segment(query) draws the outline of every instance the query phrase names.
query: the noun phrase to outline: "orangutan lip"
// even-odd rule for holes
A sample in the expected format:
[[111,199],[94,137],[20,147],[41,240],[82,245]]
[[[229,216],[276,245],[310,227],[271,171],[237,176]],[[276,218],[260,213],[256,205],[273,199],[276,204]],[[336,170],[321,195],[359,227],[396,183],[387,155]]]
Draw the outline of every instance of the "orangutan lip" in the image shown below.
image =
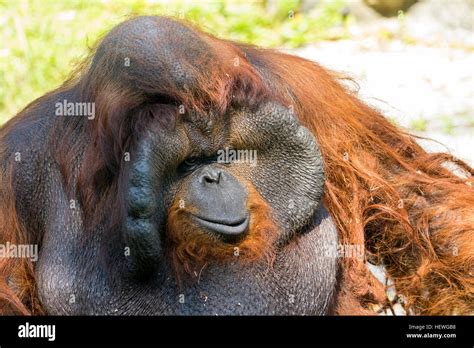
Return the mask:
[[249,216],[247,216],[243,219],[239,220],[235,222],[231,222],[215,221],[192,215],[193,219],[199,224],[203,227],[215,232],[226,235],[239,235],[243,233],[247,230],[249,223]]

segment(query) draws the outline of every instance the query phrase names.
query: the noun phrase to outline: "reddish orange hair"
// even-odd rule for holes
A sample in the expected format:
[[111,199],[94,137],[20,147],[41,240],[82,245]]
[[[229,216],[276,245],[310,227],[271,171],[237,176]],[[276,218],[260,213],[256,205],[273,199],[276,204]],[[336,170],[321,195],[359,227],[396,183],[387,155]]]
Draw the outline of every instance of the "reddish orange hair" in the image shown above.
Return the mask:
[[[20,315],[39,314],[43,314],[36,292],[36,286],[33,262],[27,258],[14,258],[0,257],[0,314],[5,315],[22,314]],[[27,232],[18,219],[15,196],[12,183],[13,177],[11,171],[8,173],[0,168],[0,244],[5,245],[7,242],[18,245],[28,243],[32,239],[27,236]],[[3,150],[0,146],[0,158],[4,158],[2,151]]]
[[[375,110],[364,104],[337,81],[337,76],[316,64],[297,57],[266,51],[263,55],[269,71],[273,74],[276,94],[291,96],[288,100],[301,120],[316,136],[324,158],[327,177],[324,201],[337,225],[342,244],[364,244],[367,250],[367,261],[385,265],[389,275],[394,281],[397,292],[405,297],[407,309],[419,314],[437,315],[442,314],[474,314],[474,209],[473,170],[470,166],[448,154],[440,153],[429,154],[416,143],[414,137],[399,129]],[[376,283],[363,261],[355,259],[343,259],[344,272],[341,297],[338,302],[339,312],[350,314],[358,311],[347,303],[365,306],[378,296]],[[463,171],[465,176],[459,177],[445,167],[449,163]],[[250,48],[256,55],[261,51]]]

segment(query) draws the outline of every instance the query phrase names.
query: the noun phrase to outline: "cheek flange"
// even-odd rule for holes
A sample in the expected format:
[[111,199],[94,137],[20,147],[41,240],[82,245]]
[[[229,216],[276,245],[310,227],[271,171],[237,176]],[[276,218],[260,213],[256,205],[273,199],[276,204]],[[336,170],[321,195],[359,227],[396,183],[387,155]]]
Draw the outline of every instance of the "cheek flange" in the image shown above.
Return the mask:
[[278,104],[270,102],[262,105],[255,111],[243,110],[236,112],[232,122],[233,134],[238,134],[233,140],[235,147],[244,147],[251,150],[256,150],[258,154],[258,160],[256,166],[247,166],[242,172],[255,186],[264,199],[270,204],[275,217],[287,234],[299,231],[307,225],[319,207],[324,191],[324,184],[325,178],[323,160],[316,140],[309,130],[300,124],[296,115],[292,114],[288,109]]
[[161,243],[156,220],[157,210],[157,205],[156,188],[153,183],[154,173],[152,162],[152,145],[149,137],[139,143],[135,156],[136,160],[132,162],[129,174],[129,186],[127,190],[127,215],[124,222],[124,237],[125,245],[130,248],[129,259],[129,263],[132,273],[139,277],[143,277],[152,272],[156,267],[162,251]]

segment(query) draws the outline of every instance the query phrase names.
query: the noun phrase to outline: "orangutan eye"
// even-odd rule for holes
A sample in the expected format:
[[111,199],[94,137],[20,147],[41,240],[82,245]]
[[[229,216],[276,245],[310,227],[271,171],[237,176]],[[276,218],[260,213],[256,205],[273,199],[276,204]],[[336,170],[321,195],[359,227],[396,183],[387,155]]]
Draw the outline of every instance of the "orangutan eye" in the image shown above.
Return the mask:
[[195,156],[191,156],[189,157],[180,164],[178,168],[178,172],[186,174],[195,170],[199,167],[203,165],[209,164],[217,162],[218,158],[217,154],[214,155],[205,157]]
[[186,165],[188,167],[192,167],[196,166],[199,162],[199,158],[197,157],[190,157],[184,161],[184,165]]
[[178,170],[183,173],[188,172],[195,170],[198,166],[200,164],[201,160],[199,157],[195,156],[191,156],[185,160],[179,165]]

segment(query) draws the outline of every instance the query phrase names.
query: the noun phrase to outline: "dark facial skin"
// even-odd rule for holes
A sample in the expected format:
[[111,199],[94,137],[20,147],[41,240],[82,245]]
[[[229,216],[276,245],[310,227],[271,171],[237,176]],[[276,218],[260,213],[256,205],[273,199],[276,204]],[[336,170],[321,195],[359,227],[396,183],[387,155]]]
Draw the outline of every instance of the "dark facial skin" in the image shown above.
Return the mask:
[[231,175],[225,170],[211,166],[207,166],[202,168],[194,175],[187,191],[189,204],[197,209],[196,213],[192,214],[192,218],[199,226],[229,243],[243,237],[248,229],[250,217],[246,207],[247,197],[247,193],[245,188],[235,177]]
[[[18,180],[24,202],[42,201],[41,208],[26,202],[23,206],[25,220],[40,225],[40,257],[36,265],[37,285],[41,301],[48,314],[184,315],[328,314],[336,289],[337,259],[326,252],[337,245],[336,229],[322,202],[324,182],[323,162],[316,140],[289,110],[275,102],[229,110],[224,117],[209,113],[204,119],[191,113],[175,117],[172,127],[165,127],[158,123],[150,125],[135,147],[127,176],[126,195],[127,210],[123,215],[123,230],[110,231],[105,223],[98,225],[92,233],[85,236],[83,217],[80,207],[71,210],[71,197],[65,193],[64,182],[58,167],[48,155],[49,151],[41,140],[47,130],[56,101],[75,100],[73,95],[55,95],[43,101],[31,117],[39,121],[41,132],[19,129],[12,132],[8,138],[12,152],[21,150],[30,154]],[[249,194],[248,185],[252,185],[271,208],[272,218],[278,227],[275,261],[271,267],[263,260],[244,265],[237,259],[219,263],[210,260],[196,279],[179,284],[167,253],[166,228],[168,211],[176,199],[182,199],[191,213],[189,217],[200,229],[231,245],[247,237],[251,217],[246,204]],[[144,17],[127,22],[109,34],[98,49],[93,65],[109,64],[112,71],[116,62],[100,60],[104,50],[115,50],[129,56],[132,62],[140,60],[138,56],[155,57],[159,63],[151,61],[141,66],[134,66],[127,74],[150,74],[153,63],[169,78],[192,87],[193,75],[182,74],[185,69],[174,56],[177,50],[185,50],[189,61],[207,56],[206,43],[184,26],[166,19]],[[225,148],[254,150],[257,154],[256,165],[245,163],[218,163],[216,153]],[[27,145],[36,141],[41,144],[36,151]],[[123,255],[126,248],[130,248],[130,255]]]

